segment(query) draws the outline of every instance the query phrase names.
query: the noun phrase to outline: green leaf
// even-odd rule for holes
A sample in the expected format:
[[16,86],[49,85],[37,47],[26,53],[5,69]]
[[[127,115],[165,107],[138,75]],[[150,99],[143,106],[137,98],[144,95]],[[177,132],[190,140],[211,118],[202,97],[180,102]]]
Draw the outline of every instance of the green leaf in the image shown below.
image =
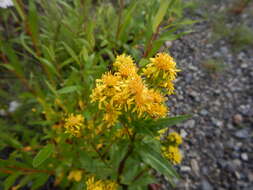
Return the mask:
[[28,17],[29,24],[29,28],[32,35],[34,41],[35,39],[36,43],[38,38],[39,39],[38,33],[38,29],[39,19],[38,18],[36,6],[34,1],[29,1],[29,10],[28,8],[29,12]]
[[38,173],[32,184],[32,186],[31,190],[33,190],[37,189],[47,182],[48,178],[49,178],[49,174],[43,173]]
[[57,91],[59,94],[64,94],[73,93],[71,92],[79,91],[81,88],[82,87],[78,85],[74,85],[72,86],[68,86],[61,89]]
[[117,169],[121,160],[122,160],[126,153],[128,149],[128,143],[125,141],[122,142],[117,144],[113,144],[111,148],[110,149],[110,161],[113,166]]
[[12,185],[16,182],[16,179],[22,174],[19,172],[15,173],[11,174],[13,175],[8,176],[4,182],[4,190],[9,190]]
[[165,127],[169,127],[175,125],[188,119],[192,117],[191,115],[180,115],[182,116],[177,116],[168,118],[160,119],[156,121],[154,121],[154,124],[158,126],[161,129]]
[[80,65],[80,61],[77,55],[72,48],[68,46],[65,42],[62,42],[62,43],[64,47],[71,57],[75,60],[78,65]]
[[170,180],[174,177],[178,178],[179,177],[178,175],[171,164],[170,163],[170,162],[163,157],[162,156],[160,152],[159,154],[156,150],[152,148],[152,144],[141,143],[139,147],[138,148],[138,152],[137,152],[141,157],[144,162],[149,165],[154,169],[164,175],[172,182],[172,180]]
[[160,2],[160,6],[158,11],[154,18],[152,25],[152,30],[154,34],[162,21],[165,15],[169,5],[169,0],[163,0]]
[[33,167],[37,167],[43,163],[44,161],[48,159],[54,150],[54,148],[53,144],[49,144],[46,146],[41,150],[40,150],[33,160]]
[[53,64],[49,61],[46,59],[42,58],[38,58],[41,62],[43,64],[48,68],[50,69],[48,70],[52,73],[50,74],[54,74],[58,76],[59,77],[60,76],[57,70]]
[[149,184],[156,183],[157,180],[155,178],[148,174],[144,174],[144,175],[135,181],[134,182],[131,186],[134,187],[147,187]]
[[142,168],[141,168],[140,164],[140,160],[138,159],[134,159],[133,156],[129,158],[128,158],[125,164],[125,167],[122,178],[122,183],[125,184],[131,184],[134,178],[135,177],[139,174]]
[[9,66],[5,65],[6,68],[12,70],[13,72],[13,70],[18,74],[22,76],[23,76],[23,69],[20,61],[19,60],[19,59],[14,49],[13,49],[11,44],[7,42],[4,42],[0,41],[2,44],[3,49],[2,47],[2,49],[4,53],[5,53],[8,58],[11,65],[8,67]]
[[24,22],[25,19],[25,15],[22,9],[22,8],[17,1],[18,0],[14,0],[13,2],[15,7],[16,8],[19,15]]
[[12,137],[5,133],[1,133],[0,136],[1,140],[2,140],[9,145],[15,148],[20,149],[23,147],[21,143],[13,137]]
[[125,36],[128,37],[126,30],[131,28],[129,28],[129,25],[133,17],[133,14],[137,6],[138,2],[137,0],[136,2],[134,2],[130,8],[126,10],[126,12],[123,19],[122,25],[120,27],[119,34],[119,38],[122,42],[123,41],[122,36],[125,37]]
[[133,124],[136,128],[136,130],[141,132],[145,132],[144,129],[148,131],[149,133],[152,132],[156,132],[161,129],[175,125],[188,119],[192,116],[190,115],[180,115],[182,116],[177,116],[168,118],[164,118],[156,120],[150,119],[144,120],[140,120],[133,123]]

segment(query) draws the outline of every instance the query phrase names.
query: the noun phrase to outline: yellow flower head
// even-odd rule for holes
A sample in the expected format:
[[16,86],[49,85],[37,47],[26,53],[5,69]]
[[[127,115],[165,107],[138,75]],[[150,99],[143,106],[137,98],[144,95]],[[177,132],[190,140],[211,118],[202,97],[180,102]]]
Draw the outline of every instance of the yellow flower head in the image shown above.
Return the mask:
[[178,71],[178,69],[176,69],[176,63],[172,57],[166,53],[159,53],[154,57],[156,58],[150,58],[151,63],[153,63],[158,69],[166,71],[174,71],[172,70]]
[[80,114],[76,115],[72,114],[70,114],[68,118],[65,119],[65,122],[64,127],[66,131],[65,132],[77,137],[79,137],[81,134],[81,129],[83,125],[84,119],[84,117]]
[[107,104],[106,107],[106,112],[105,112],[103,120],[107,122],[106,123],[110,126],[114,125],[118,120],[118,118],[121,113],[121,112],[117,110],[109,104]]
[[120,76],[114,75],[112,73],[108,72],[109,73],[106,73],[103,75],[102,76],[101,82],[108,87],[112,87],[117,85],[118,81],[120,80]]
[[117,68],[118,72],[119,75],[126,78],[129,77],[135,77],[133,76],[137,75],[137,68],[133,61],[133,59],[129,56],[127,56],[124,54],[117,56],[115,61],[113,65]]
[[74,170],[70,172],[67,178],[70,182],[71,180],[74,181],[79,182],[82,178],[82,171],[80,170]]
[[96,87],[97,88],[93,89],[91,96],[91,102],[95,102],[98,101],[99,105],[99,109],[104,109],[104,105],[105,107],[108,103],[112,104],[114,102],[110,102],[113,96],[115,96],[115,94],[117,94],[122,91],[122,78],[118,75],[113,74],[109,72],[108,73],[103,74],[101,79],[97,79],[96,82]]
[[86,182],[87,188],[87,190],[117,190],[118,188],[118,184],[112,181],[108,180],[97,180],[97,182],[93,176],[91,178],[90,176]]
[[182,155],[178,147],[174,146],[167,146],[169,147],[164,147],[162,148],[163,152],[163,155],[175,165],[180,164],[182,160]]
[[167,138],[170,143],[177,146],[181,144],[182,144],[182,138],[178,133],[174,132],[173,132],[169,134]]
[[121,67],[123,65],[133,66],[134,64],[134,62],[132,58],[130,57],[132,56],[128,56],[124,54],[120,55],[119,54],[116,58],[115,62],[114,62],[113,66],[117,68]]
[[144,83],[143,82],[141,77],[139,76],[137,76],[129,80],[128,81],[128,86],[130,93],[134,94],[135,95],[140,95],[142,94],[145,87]]
[[172,82],[172,81],[176,79],[177,74],[180,70],[176,68],[176,63],[172,57],[166,53],[159,53],[154,57],[156,58],[150,58],[150,63],[143,69],[143,73],[151,82],[154,86],[158,86],[163,88],[166,89],[168,94],[173,94],[174,90],[174,86]]

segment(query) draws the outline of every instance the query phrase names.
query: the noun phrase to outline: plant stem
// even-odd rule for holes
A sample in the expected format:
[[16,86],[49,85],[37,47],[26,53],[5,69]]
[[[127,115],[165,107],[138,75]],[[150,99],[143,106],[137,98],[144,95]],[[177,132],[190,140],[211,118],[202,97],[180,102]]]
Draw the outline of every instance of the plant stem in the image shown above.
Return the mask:
[[103,155],[101,155],[101,154],[97,149],[95,145],[91,142],[90,143],[92,147],[95,151],[103,163],[109,168],[111,168],[110,164],[109,166],[108,163],[107,164],[103,157]]
[[117,27],[116,40],[118,40],[120,32],[121,23],[123,10],[124,6],[124,0],[120,0],[120,5],[119,14],[118,23]]
[[[1,171],[4,173],[8,174],[15,173],[16,171],[20,171],[26,174],[33,173],[45,173],[53,175],[54,173],[54,171],[46,170],[40,170],[28,168],[22,168],[15,166],[8,166],[5,168],[0,168],[0,172]],[[15,171],[11,170],[14,169]]]
[[146,49],[143,55],[144,58],[146,58],[149,54],[152,49],[153,45],[153,43],[156,39],[159,33],[160,28],[160,24],[159,24],[156,29],[155,33],[153,33],[150,39],[147,44]]
[[134,143],[135,134],[134,134],[132,139],[130,140],[132,140],[128,147],[128,150],[124,157],[121,161],[119,165],[118,170],[117,183],[121,185],[123,189],[123,190],[127,190],[128,188],[129,187],[124,184],[121,184],[121,179],[120,179],[122,174],[125,167],[125,164],[127,160],[132,153],[134,149],[134,145],[133,141]]

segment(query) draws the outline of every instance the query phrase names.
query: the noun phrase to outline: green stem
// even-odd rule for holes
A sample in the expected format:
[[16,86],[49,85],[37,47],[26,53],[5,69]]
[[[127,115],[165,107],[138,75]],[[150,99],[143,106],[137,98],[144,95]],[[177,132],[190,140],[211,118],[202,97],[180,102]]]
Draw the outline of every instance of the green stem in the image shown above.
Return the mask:
[[123,173],[125,166],[125,164],[127,160],[132,153],[134,149],[134,145],[133,141],[134,143],[135,134],[134,134],[132,139],[130,140],[132,140],[128,147],[128,151],[127,152],[121,161],[119,165],[118,170],[117,183],[121,185],[124,190],[127,190],[128,188],[129,187],[124,184],[121,184],[121,177]]
[[122,15],[124,6],[124,0],[120,0],[120,4],[119,15],[118,23],[117,27],[116,40],[118,40],[120,32],[121,23],[122,19]]
[[150,39],[147,44],[146,49],[143,55],[144,58],[146,58],[149,54],[152,49],[153,45],[153,43],[156,39],[159,33],[160,25],[158,25],[156,29],[156,32],[152,34],[151,38]]

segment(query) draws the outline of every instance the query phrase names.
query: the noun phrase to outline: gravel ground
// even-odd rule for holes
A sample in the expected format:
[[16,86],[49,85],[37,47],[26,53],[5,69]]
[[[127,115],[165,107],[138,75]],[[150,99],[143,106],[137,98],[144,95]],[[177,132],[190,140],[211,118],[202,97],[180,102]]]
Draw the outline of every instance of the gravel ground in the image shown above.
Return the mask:
[[[225,190],[226,189],[237,190],[253,190],[253,137],[252,139],[253,130],[253,50],[252,46],[248,48],[236,53],[232,51],[231,45],[226,39],[217,41],[210,40],[212,35],[212,28],[209,21],[205,21],[194,25],[195,32],[180,39],[173,42],[169,51],[175,59],[182,70],[176,83],[177,94],[170,97],[168,104],[173,115],[192,113],[193,117],[186,122],[175,127],[185,139],[182,148],[184,155],[184,159],[181,165],[177,168],[182,177],[179,181],[176,189]],[[204,62],[209,59],[221,59],[224,63],[224,68],[222,72],[215,73],[210,71],[204,66]],[[231,22],[236,22],[240,16],[253,26],[253,21],[252,16],[246,12],[236,18]],[[213,11],[225,8],[214,5],[209,9]],[[170,189],[167,184],[163,189]]]

